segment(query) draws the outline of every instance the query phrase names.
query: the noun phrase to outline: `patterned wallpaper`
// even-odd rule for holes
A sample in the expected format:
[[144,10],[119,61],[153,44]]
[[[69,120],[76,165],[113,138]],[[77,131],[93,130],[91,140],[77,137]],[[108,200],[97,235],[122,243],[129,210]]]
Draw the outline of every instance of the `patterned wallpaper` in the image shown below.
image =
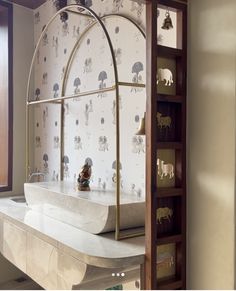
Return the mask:
[[[64,126],[65,155],[63,159],[64,179],[75,181],[77,177],[81,167],[88,158],[93,170],[91,186],[103,189],[114,189],[116,180],[115,173],[116,162],[115,153],[116,135],[115,112],[116,104],[114,91],[66,100],[64,108],[65,115]],[[77,40],[91,20],[69,14],[68,20],[63,23],[58,18],[44,35],[36,57],[34,77],[34,100],[56,98],[61,95],[63,77],[66,63],[70,53]],[[121,139],[121,186],[124,192],[131,192],[139,196],[144,195],[145,163],[145,138],[135,136],[139,123],[145,109],[145,90],[131,87],[120,87],[120,117]],[[114,85],[114,75],[112,61],[105,35],[99,26],[95,25],[86,35],[81,42],[73,60],[66,85],[65,96],[85,91],[108,87]],[[119,81],[145,83],[145,42],[144,38],[138,29],[124,18],[118,16],[105,18],[104,23],[111,37],[118,66]],[[34,110],[34,145],[35,151],[33,168],[44,172],[47,176],[47,180],[60,180],[59,168],[60,148],[60,105],[45,104],[36,106]],[[102,1],[87,1],[87,5],[91,8],[100,16],[111,13],[120,13],[129,16],[143,27],[145,20],[144,6],[130,1]],[[35,43],[48,20],[56,11],[53,1],[48,1],[35,12]],[[75,4],[74,0],[67,4]]]
[[[116,104],[114,91],[100,94],[87,96],[66,100],[64,108],[65,115],[64,126],[65,155],[63,161],[64,179],[76,182],[79,171],[87,158],[93,164],[91,187],[97,187],[103,189],[115,189],[115,144],[116,140],[115,113]],[[67,20],[63,22],[58,17],[45,33],[36,56],[34,75],[34,100],[41,100],[47,98],[56,98],[62,94],[62,82],[65,71],[65,67],[71,51],[80,36],[91,20],[85,17],[69,14]],[[146,99],[144,89],[129,87],[120,87],[120,117],[121,139],[121,187],[124,192],[130,192],[140,196],[144,196],[145,176],[145,137],[135,135],[144,112]],[[104,34],[99,26],[95,25],[84,37],[76,53],[70,69],[66,85],[65,96],[89,90],[105,88],[114,84],[114,77],[112,61],[108,45]],[[145,83],[145,41],[141,33],[134,25],[122,17],[116,16],[104,18],[104,23],[110,35],[115,53],[120,81]],[[33,123],[34,141],[34,170],[43,171],[47,176],[47,180],[60,180],[60,106],[53,104],[45,104],[35,106]],[[116,13],[130,17],[143,29],[145,25],[145,5],[127,0],[86,0],[86,6],[94,10],[99,16]],[[55,0],[49,0],[35,11],[35,44],[46,23],[56,11]],[[160,43],[173,46],[165,36],[165,30],[158,37]],[[159,19],[164,18],[165,10],[160,9]],[[75,4],[75,0],[68,0],[68,4]]]

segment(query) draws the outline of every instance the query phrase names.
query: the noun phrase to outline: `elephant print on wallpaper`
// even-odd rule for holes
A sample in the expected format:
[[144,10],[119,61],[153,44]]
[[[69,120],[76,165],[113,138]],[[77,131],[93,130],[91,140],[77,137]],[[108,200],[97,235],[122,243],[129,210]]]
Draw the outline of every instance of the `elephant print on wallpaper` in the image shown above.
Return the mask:
[[39,101],[40,100],[40,96],[39,98],[41,92],[39,88],[38,87],[35,91],[35,101]]
[[57,171],[53,170],[52,181],[58,181],[59,179],[59,174],[55,172]]
[[[50,106],[49,117],[43,116],[46,105],[39,105],[34,122],[35,127],[34,140],[35,156],[41,153],[41,157],[35,159],[35,168],[43,169],[42,155],[46,152],[49,158],[48,165],[50,176],[48,174],[46,179],[56,181],[62,177],[67,181],[73,182],[74,175],[82,164],[71,162],[72,157],[70,153],[80,156],[83,160],[88,156],[92,156],[95,166],[93,170],[94,180],[93,186],[102,189],[113,189],[113,183],[117,177],[113,176],[115,170],[111,168],[111,163],[114,159],[116,112],[116,101],[113,93],[108,93],[107,88],[114,83],[111,56],[106,40],[101,38],[106,35],[101,31],[97,32],[92,30],[84,37],[81,43],[81,51],[76,52],[74,61],[75,69],[68,70],[68,78],[65,90],[65,95],[75,95],[68,101],[64,101],[64,120],[60,121],[60,110],[58,105]],[[35,77],[35,89],[33,99],[54,98],[61,97],[63,80],[65,73],[66,62],[71,52],[71,48],[82,34],[87,23],[84,18],[77,19],[73,16],[64,14],[63,21],[58,19],[52,30],[48,29],[43,31],[44,43],[40,48],[39,60]],[[120,76],[125,72],[125,82],[144,83],[145,76],[144,72],[145,60],[145,42],[141,33],[121,17],[106,18],[105,24],[111,36],[114,47],[114,53]],[[130,117],[130,125],[127,129],[128,143],[127,152],[130,158],[123,162],[122,179],[123,192],[131,193],[131,185],[135,184],[133,191],[134,195],[144,195],[143,156],[145,138],[143,141],[137,140],[135,146],[132,143],[132,138],[142,115],[145,104],[145,94],[138,94],[139,88],[134,88],[131,95],[135,95],[135,110],[121,89],[121,98],[119,98],[119,106],[121,117],[128,112],[132,113]],[[99,0],[95,1],[87,0],[67,0],[68,4],[77,3],[93,9],[97,15],[111,14],[114,10],[120,13],[129,15],[136,23],[141,21],[144,28],[144,5],[122,0]],[[35,10],[35,19],[40,23],[35,26],[35,43],[45,22],[55,11],[60,1],[48,0],[44,7]],[[61,142],[60,129],[63,126],[65,140],[64,157],[62,165],[62,173],[60,173],[60,157],[59,153]],[[96,95],[84,98],[80,96],[83,91],[95,89],[106,91],[104,92],[98,91]],[[138,176],[136,177],[125,169],[138,168]],[[126,32],[129,36],[131,45],[127,46],[124,42]],[[121,141],[121,147],[125,146],[125,139],[122,134]],[[133,88],[127,87],[127,94]],[[35,122],[40,123],[37,129]],[[56,7],[51,7],[53,2]],[[49,135],[52,129],[53,135]],[[36,19],[41,16],[40,20]],[[82,11],[86,13],[82,7]]]
[[57,150],[60,146],[60,140],[59,136],[54,136],[53,142],[55,150],[56,148]]
[[136,189],[136,185],[134,184],[132,184],[131,187],[131,193],[138,196],[139,197],[141,197],[142,193],[142,189],[140,188]]
[[145,152],[145,146],[144,141],[142,136],[134,136],[132,140],[133,149],[133,153],[137,153],[139,154],[143,152],[144,154]]
[[36,148],[40,148],[41,146],[41,140],[40,136],[36,136],[35,139],[35,146]]
[[123,8],[123,0],[113,0],[113,11],[115,12],[119,12],[120,8]]
[[89,104],[85,104],[85,109],[84,114],[85,112],[85,125],[88,126],[89,124],[89,115],[92,111],[93,113],[93,104],[91,99],[89,102]]
[[75,88],[74,90],[74,94],[76,94],[80,93],[80,89],[79,86],[81,85],[81,81],[79,77],[75,78],[75,79],[73,84]]
[[[46,46],[48,43],[48,36],[46,32],[45,32],[43,36],[42,41],[43,46]],[[42,29],[43,32],[46,26],[45,24]]]
[[42,83],[44,85],[48,83],[48,74],[46,71],[44,74],[43,72]]
[[86,58],[84,64],[84,73],[88,73],[92,72],[92,58]]
[[139,3],[132,1],[131,6],[131,12],[132,12],[136,11],[137,13],[137,23],[141,23],[141,19],[142,13],[144,9],[144,4]]
[[58,97],[59,85],[60,84],[56,83],[53,85],[53,90],[54,94],[53,97],[56,98]]
[[64,173],[64,178],[66,179],[70,177],[69,172],[69,164],[68,166],[69,162],[69,157],[65,155],[62,160]]
[[48,162],[49,159],[47,154],[45,153],[43,156],[44,165],[43,163],[44,171],[44,173],[47,174],[49,173]]
[[58,41],[58,37],[53,36],[52,45],[52,46],[55,50],[55,55],[57,59],[58,56],[58,45],[59,47]]
[[99,139],[99,151],[103,151],[104,152],[109,150],[108,147],[108,141],[106,136],[100,136]]
[[80,136],[75,136],[74,139],[74,146],[75,150],[77,150],[82,149],[82,145],[81,138]]
[[[65,37],[69,34],[69,26],[67,21],[63,21],[62,28],[62,36]],[[67,12],[66,14],[68,15]]]
[[103,183],[101,178],[98,178],[98,188],[101,189],[106,190],[106,182],[104,181]]

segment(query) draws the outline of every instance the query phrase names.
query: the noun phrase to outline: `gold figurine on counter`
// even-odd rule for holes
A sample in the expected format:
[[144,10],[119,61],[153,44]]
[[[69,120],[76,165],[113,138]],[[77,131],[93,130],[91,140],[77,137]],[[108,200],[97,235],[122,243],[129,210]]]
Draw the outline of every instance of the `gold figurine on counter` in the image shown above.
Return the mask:
[[82,168],[81,173],[80,171],[79,176],[77,180],[78,184],[78,190],[83,191],[90,191],[90,185],[89,187],[91,175],[92,172],[91,167],[87,162]]

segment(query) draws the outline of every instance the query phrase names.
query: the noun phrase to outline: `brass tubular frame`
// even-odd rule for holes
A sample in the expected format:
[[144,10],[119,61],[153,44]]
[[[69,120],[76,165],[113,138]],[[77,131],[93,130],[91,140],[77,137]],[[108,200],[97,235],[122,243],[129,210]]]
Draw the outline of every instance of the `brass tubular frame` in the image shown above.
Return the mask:
[[[119,86],[123,86],[145,88],[145,84],[125,82],[120,82],[119,79],[117,65],[112,42],[108,32],[102,20],[114,16],[123,18],[131,22],[141,33],[145,39],[146,37],[144,32],[134,21],[127,17],[122,15],[114,14],[105,15],[101,18],[92,10],[83,6],[75,4],[71,4],[58,11],[48,22],[41,34],[36,45],[31,64],[29,74],[27,86],[26,119],[26,181],[29,174],[29,107],[32,105],[47,103],[61,104],[61,124],[60,133],[61,137],[60,139],[61,145],[60,152],[61,150],[60,159],[60,179],[63,180],[63,168],[62,161],[64,154],[64,100],[96,94],[103,92],[115,91],[116,109],[116,215],[115,238],[117,240],[144,235],[144,231],[133,232],[129,234],[122,235],[120,229],[120,220],[121,216],[120,209],[120,126],[119,103]],[[61,97],[35,101],[30,101],[30,83],[36,55],[43,36],[45,32],[58,15],[65,11],[74,14],[91,18],[95,20],[85,29],[80,37],[77,41],[72,50],[66,65],[62,83]],[[114,72],[115,84],[112,86],[107,88],[82,92],[77,94],[65,96],[65,94],[69,73],[75,56],[81,41],[90,30],[96,23],[100,26],[104,33],[109,47],[112,59]],[[90,14],[84,14],[78,11],[73,11],[74,8],[79,8]]]

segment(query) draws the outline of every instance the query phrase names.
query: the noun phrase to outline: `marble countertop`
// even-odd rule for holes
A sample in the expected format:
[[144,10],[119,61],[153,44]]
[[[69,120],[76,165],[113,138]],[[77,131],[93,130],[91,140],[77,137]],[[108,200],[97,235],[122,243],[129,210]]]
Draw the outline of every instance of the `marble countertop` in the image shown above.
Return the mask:
[[46,241],[81,261],[94,266],[108,268],[114,268],[127,267],[142,264],[144,260],[145,249],[144,244],[144,236],[117,241],[114,238],[114,233],[110,233],[99,235],[95,235],[79,229],[46,216],[37,212],[33,211],[24,203],[17,203],[11,200],[11,198],[0,198],[0,217],[9,221],[15,225],[31,233],[36,235]]
[[[25,184],[31,187],[42,188],[58,193],[61,195],[69,196],[83,199],[99,204],[106,205],[104,206],[116,205],[116,199],[115,190],[106,190],[98,189],[94,188],[89,191],[80,191],[76,190],[74,184],[69,181],[53,181],[49,182],[45,182],[25,183]],[[138,197],[137,195],[133,195],[129,193],[125,193],[121,192],[120,197],[120,204],[141,203],[145,203],[145,199],[142,197]]]

